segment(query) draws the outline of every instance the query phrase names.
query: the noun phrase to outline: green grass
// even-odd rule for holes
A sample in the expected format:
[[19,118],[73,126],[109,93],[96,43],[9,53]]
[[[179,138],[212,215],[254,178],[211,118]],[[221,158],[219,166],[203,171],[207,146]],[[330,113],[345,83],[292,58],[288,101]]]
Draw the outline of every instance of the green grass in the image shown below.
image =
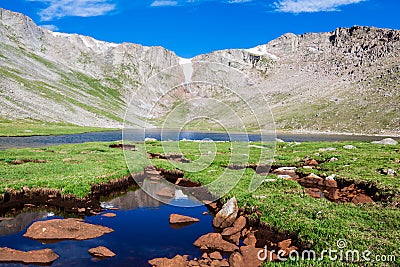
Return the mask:
[[47,135],[54,135],[73,134],[91,132],[97,132],[104,131],[117,130],[117,129],[93,127],[87,127],[68,124],[62,123],[53,123],[36,121],[18,120],[0,120],[0,136],[24,136]]
[[[323,199],[315,199],[307,195],[297,182],[279,179],[275,182],[265,182],[254,192],[249,192],[248,188],[251,180],[255,174],[252,169],[246,169],[238,183],[224,198],[236,197],[240,206],[249,207],[258,207],[262,212],[261,221],[283,231],[295,232],[305,242],[312,244],[313,249],[318,253],[325,249],[337,249],[336,240],[343,238],[347,240],[349,249],[370,250],[373,255],[397,255],[396,265],[400,264],[400,210],[392,206],[393,203],[386,204],[378,203],[357,206],[351,203],[343,204],[336,204]],[[400,173],[399,154],[400,146],[388,146],[371,144],[363,142],[337,142],[333,143],[304,143],[297,145],[290,143],[279,143],[277,148],[274,166],[300,166],[306,157],[314,158],[318,160],[325,161],[333,157],[338,157],[339,161],[322,163],[318,168],[311,171],[317,174],[337,174],[338,179],[349,181],[370,183],[377,187],[382,194],[395,194],[394,202],[399,200],[400,190],[400,176],[390,177],[380,174],[380,168],[391,168]],[[203,184],[208,184],[217,179],[225,170],[222,166],[228,162],[231,143],[217,143],[218,152],[214,161],[210,166],[202,171],[193,173],[187,172],[185,177]],[[181,142],[181,150],[185,157],[194,160],[200,156],[199,143],[189,142]],[[314,266],[337,266],[326,258],[322,262],[315,261],[279,263],[283,265]],[[179,165],[160,160],[152,160],[155,166],[172,169]],[[147,148],[153,152],[162,152],[161,143],[157,142],[147,143]],[[249,162],[256,163],[261,149],[252,148]],[[335,151],[320,152],[318,148],[335,147]],[[353,144],[358,149],[350,150],[344,149],[343,145]],[[300,172],[309,173],[311,170],[299,168]],[[210,190],[220,190],[211,185]],[[227,175],[233,175],[235,171],[229,171]],[[164,147],[173,146],[164,142]],[[224,180],[225,185],[228,180]]]
[[[304,143],[300,144],[288,143],[278,143],[273,164],[277,166],[300,166],[307,156],[323,162],[311,172],[318,174],[336,174],[338,179],[359,183],[363,182],[371,184],[378,189],[381,194],[391,194],[395,196],[390,203],[374,203],[362,205],[346,204],[336,204],[323,199],[315,199],[307,195],[304,190],[297,182],[278,179],[274,182],[264,182],[254,193],[248,190],[250,182],[254,177],[261,178],[251,168],[240,171],[228,170],[224,167],[229,163],[231,157],[235,164],[258,163],[261,157],[265,163],[269,156],[260,154],[264,149],[252,146],[248,160],[246,154],[249,148],[247,143],[239,143],[159,142],[146,142],[146,151],[164,153],[183,153],[193,164],[188,165],[157,159],[150,160],[153,165],[169,169],[179,168],[185,170],[185,177],[207,185],[217,180],[225,172],[225,180],[210,185],[209,189],[214,192],[220,192],[227,184],[236,182],[232,179],[242,172],[241,179],[223,198],[236,197],[241,207],[257,207],[262,213],[260,220],[282,231],[296,232],[302,241],[311,244],[313,249],[318,253],[325,249],[336,249],[337,239],[347,239],[348,249],[371,250],[371,257],[378,255],[396,255],[396,262],[388,263],[387,266],[398,266],[400,262],[400,209],[394,206],[400,200],[400,152],[400,145],[388,146],[360,142]],[[87,143],[85,144],[56,146],[44,148],[42,153],[32,149],[15,149],[0,151],[0,190],[4,191],[8,188],[20,189],[24,186],[55,188],[67,193],[82,196],[88,193],[91,184],[102,182],[121,177],[129,173],[122,150],[108,148],[109,143]],[[142,145],[137,144],[138,151],[127,151],[129,159],[128,164],[133,172],[140,172],[147,163]],[[284,266],[337,266],[340,262],[332,262],[325,257],[324,261],[289,262],[277,264]],[[27,163],[20,165],[11,165],[10,162],[16,159],[43,159],[48,163]],[[380,174],[380,168],[392,168],[397,172],[397,176],[391,177]],[[352,150],[344,149],[343,145],[353,144],[357,148]],[[337,150],[321,152],[319,148],[333,147]],[[337,157],[339,161],[329,162],[330,157]],[[364,266],[386,265],[376,263],[370,264],[365,263]],[[311,170],[299,168],[300,172],[309,173]],[[214,156],[209,154],[214,148],[217,152]],[[197,171],[189,171],[192,167]]]
[[[91,185],[103,182],[107,182],[113,179],[120,178],[129,174],[125,161],[123,151],[115,148],[109,148],[109,143],[85,143],[83,144],[65,145],[55,146],[38,149],[26,148],[28,149],[12,149],[0,151],[0,192],[4,192],[8,189],[20,189],[24,186],[31,188],[48,188],[61,190],[63,194],[72,194],[82,198],[90,192]],[[146,155],[135,151],[125,151],[137,164],[131,165],[133,173],[143,171],[146,161],[144,161]],[[47,163],[39,163],[29,162],[18,165],[11,164],[13,160],[27,160],[43,160]]]

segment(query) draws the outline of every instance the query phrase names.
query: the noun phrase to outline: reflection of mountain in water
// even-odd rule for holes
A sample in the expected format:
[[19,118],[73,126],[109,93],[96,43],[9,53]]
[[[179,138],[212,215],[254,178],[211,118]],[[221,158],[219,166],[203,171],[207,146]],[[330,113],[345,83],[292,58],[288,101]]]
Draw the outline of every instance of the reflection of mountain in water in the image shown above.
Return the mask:
[[[192,203],[196,203],[199,201],[194,198],[185,194],[180,190],[177,190],[173,184],[166,182],[160,178],[161,179],[157,181],[149,179],[144,179],[140,189],[134,191],[130,191],[123,195],[106,202],[101,203],[103,207],[117,207],[121,209],[127,209],[132,210],[136,208],[147,207],[157,207],[163,205],[163,203],[170,203],[175,202],[179,200],[186,199]],[[167,187],[170,188],[174,193],[174,197],[169,198],[157,196],[157,192]],[[156,196],[164,201],[161,202],[151,196]]]
[[0,222],[0,236],[2,236],[12,234],[23,230],[32,222],[36,220],[44,218],[48,216],[48,213],[44,211],[40,212],[26,212],[18,215],[14,218],[1,221]]

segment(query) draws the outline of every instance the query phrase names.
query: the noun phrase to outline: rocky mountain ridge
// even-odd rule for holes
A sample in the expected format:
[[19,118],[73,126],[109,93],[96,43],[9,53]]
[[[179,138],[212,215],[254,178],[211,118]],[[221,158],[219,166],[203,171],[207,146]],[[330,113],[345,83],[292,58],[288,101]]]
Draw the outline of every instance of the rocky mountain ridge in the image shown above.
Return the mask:
[[[400,130],[400,30],[355,26],[351,28],[340,28],[328,33],[311,33],[299,35],[288,33],[264,45],[249,49],[230,49],[197,56],[190,62],[203,61],[218,62],[241,71],[250,77],[268,103],[253,102],[256,106],[264,105],[271,108],[278,129],[309,131],[322,131],[385,134],[398,134]],[[57,33],[38,27],[29,17],[0,8],[0,100],[2,108],[0,114],[1,119],[32,119],[42,121],[63,122],[81,125],[107,127],[120,127],[123,123],[127,104],[135,91],[138,98],[138,107],[127,123],[142,126],[155,98],[163,96],[171,86],[185,82],[185,74],[179,63],[183,61],[176,54],[161,47],[146,47],[130,43],[116,44],[99,41],[90,37],[73,34]],[[182,89],[165,99],[155,113],[161,119],[168,110],[184,100],[188,92]],[[150,77],[173,66],[178,66],[173,73],[167,73],[150,89],[150,93],[139,89]],[[198,65],[193,64],[193,77],[206,73]],[[259,92],[254,92],[254,98],[258,97]],[[157,127],[157,119],[152,124]]]

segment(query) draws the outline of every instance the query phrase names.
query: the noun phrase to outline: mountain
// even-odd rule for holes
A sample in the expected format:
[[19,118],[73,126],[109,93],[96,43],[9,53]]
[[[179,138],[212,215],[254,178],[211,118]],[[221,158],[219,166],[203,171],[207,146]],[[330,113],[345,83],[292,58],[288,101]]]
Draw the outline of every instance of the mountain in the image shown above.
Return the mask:
[[[339,28],[329,33],[286,34],[264,45],[249,49],[230,49],[197,56],[191,60],[179,58],[176,54],[161,47],[147,47],[129,43],[117,44],[102,42],[86,36],[58,33],[40,28],[29,17],[0,8],[0,115],[0,119],[32,119],[40,121],[63,122],[86,126],[117,127],[121,126],[126,115],[126,124],[138,127],[145,125],[158,126],[167,120],[169,126],[176,124],[181,125],[190,120],[187,128],[218,127],[218,121],[236,121],[230,126],[234,129],[239,121],[252,129],[256,122],[251,113],[266,114],[261,120],[266,124],[270,123],[269,107],[278,129],[313,131],[349,132],[369,134],[399,134],[400,127],[400,31],[370,27]],[[208,83],[184,84],[193,81],[200,81],[208,78]],[[205,122],[194,121],[204,112]],[[127,103],[131,103],[129,112],[125,114]],[[213,123],[207,116],[217,116]],[[204,62],[217,62],[210,65]]]

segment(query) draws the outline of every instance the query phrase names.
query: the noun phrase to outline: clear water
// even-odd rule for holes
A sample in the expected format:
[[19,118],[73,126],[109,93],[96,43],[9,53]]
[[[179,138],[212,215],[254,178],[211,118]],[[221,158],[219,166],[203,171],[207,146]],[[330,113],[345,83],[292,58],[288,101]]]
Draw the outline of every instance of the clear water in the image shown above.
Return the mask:
[[[40,147],[52,145],[91,142],[114,141],[123,140],[122,131],[107,131],[105,132],[101,132],[77,134],[54,136],[42,136],[20,137],[0,137],[0,149],[32,147]],[[248,136],[243,134],[233,134],[229,135],[225,133],[193,132],[189,131],[183,132],[169,131],[161,135],[161,130],[146,130],[145,135],[143,130],[130,130],[125,136],[127,140],[136,141],[143,141],[144,137],[161,140],[161,136],[164,140],[180,140],[184,139],[193,140],[199,140],[210,139],[216,141],[227,141],[231,140],[240,141],[251,141],[270,140],[274,137],[266,136],[262,136],[258,134],[249,134]],[[277,138],[281,139],[288,142],[324,141],[328,142],[341,141],[369,141],[380,140],[384,137],[368,136],[344,135],[312,134],[278,134]]]
[[[62,241],[51,244],[45,244],[23,237],[28,226],[35,221],[53,219],[58,217],[43,211],[39,212],[27,212],[19,215],[18,221],[4,221],[0,223],[0,247],[8,247],[25,251],[49,248],[53,249],[60,257],[52,266],[64,266],[68,265],[77,266],[149,266],[148,260],[159,257],[167,257],[171,258],[178,254],[201,258],[202,252],[191,244],[200,236],[213,231],[212,226],[212,216],[201,214],[208,210],[204,205],[192,208],[185,208],[164,204],[150,198],[142,190],[138,189],[110,200],[103,204],[109,207],[119,207],[119,210],[109,210],[105,212],[114,212],[117,217],[109,218],[99,215],[84,217],[86,222],[111,227],[115,231],[95,239],[80,241]],[[176,213],[199,218],[201,221],[178,229],[170,226],[168,217],[172,213]],[[100,260],[94,258],[88,253],[89,249],[101,245],[106,246],[117,254],[114,258]],[[171,199],[171,204],[177,204],[182,203],[191,204],[197,200],[188,198]],[[27,266],[20,264],[0,264],[0,266]],[[14,228],[10,227],[6,224],[15,224]]]

